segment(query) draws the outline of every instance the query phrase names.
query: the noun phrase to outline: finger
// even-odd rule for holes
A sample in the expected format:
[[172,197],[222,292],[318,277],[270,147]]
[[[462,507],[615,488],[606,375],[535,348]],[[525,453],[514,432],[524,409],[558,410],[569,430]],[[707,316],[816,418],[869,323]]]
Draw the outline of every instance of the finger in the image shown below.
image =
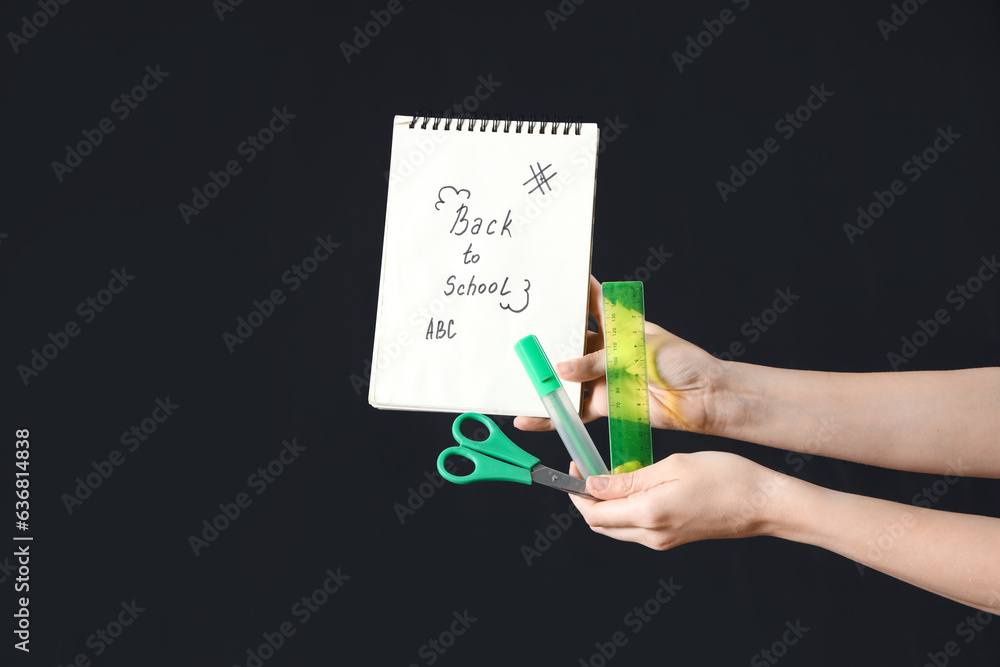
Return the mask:
[[563,361],[556,364],[556,371],[562,379],[574,382],[585,382],[605,376],[605,352],[603,348],[582,357]]
[[646,492],[655,488],[662,483],[662,473],[651,466],[631,473],[622,473],[615,475],[600,475],[588,477],[586,491],[591,495],[603,501],[588,509],[585,515],[588,524],[594,527],[651,527],[656,521],[656,508],[652,506],[653,500]]
[[572,494],[568,494],[571,501],[575,506],[578,512],[582,515],[586,509],[589,504],[593,504],[594,501],[591,501],[585,498]]
[[604,335],[598,332],[587,331],[586,338],[585,353],[587,354],[595,352],[604,347]]
[[590,391],[590,394],[583,399],[582,404],[581,417],[585,424],[598,419],[607,416],[607,400],[606,385],[602,382],[592,382],[584,384],[584,388]]
[[589,526],[594,529],[621,528],[642,528],[647,514],[646,505],[640,501],[638,497],[599,501],[588,501],[590,506],[578,506]]
[[551,419],[545,418],[535,417],[517,416],[513,423],[514,427],[520,430],[527,431],[543,431],[554,430],[554,426]]
[[598,324],[598,328],[599,332],[603,332],[603,298],[601,284],[592,274],[590,278],[588,306],[588,311],[596,320]]
[[662,474],[659,469],[649,466],[632,472],[609,475],[599,475],[588,477],[587,490],[590,494],[605,500],[626,498],[657,486],[662,482]]

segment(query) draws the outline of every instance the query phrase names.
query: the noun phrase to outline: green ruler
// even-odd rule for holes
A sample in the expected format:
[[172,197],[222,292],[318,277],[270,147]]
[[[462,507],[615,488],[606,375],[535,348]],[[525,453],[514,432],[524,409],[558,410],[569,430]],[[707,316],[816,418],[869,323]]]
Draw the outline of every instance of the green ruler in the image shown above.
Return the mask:
[[644,302],[642,281],[626,282],[606,282],[602,285],[608,403],[612,474],[632,471],[652,464],[651,434],[644,325]]

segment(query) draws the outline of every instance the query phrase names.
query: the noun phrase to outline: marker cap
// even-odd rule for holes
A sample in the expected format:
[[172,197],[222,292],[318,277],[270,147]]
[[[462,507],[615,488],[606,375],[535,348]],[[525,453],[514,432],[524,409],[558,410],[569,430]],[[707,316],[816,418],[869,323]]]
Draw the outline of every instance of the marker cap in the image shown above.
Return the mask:
[[514,347],[517,355],[525,369],[535,389],[540,396],[544,396],[562,387],[561,383],[556,374],[553,367],[535,335],[529,335],[519,340]]

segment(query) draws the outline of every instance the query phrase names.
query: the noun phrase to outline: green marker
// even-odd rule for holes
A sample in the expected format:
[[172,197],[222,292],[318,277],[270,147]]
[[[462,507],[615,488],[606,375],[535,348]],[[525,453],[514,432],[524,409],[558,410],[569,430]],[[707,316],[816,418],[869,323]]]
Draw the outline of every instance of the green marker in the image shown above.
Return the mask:
[[584,479],[592,475],[605,475],[609,472],[579,415],[573,406],[536,336],[530,335],[518,341],[515,346],[515,351],[539,395],[546,410],[577,468]]
[[606,282],[602,284],[609,424],[612,474],[630,472],[653,463],[652,455],[645,334],[643,282],[627,282]]

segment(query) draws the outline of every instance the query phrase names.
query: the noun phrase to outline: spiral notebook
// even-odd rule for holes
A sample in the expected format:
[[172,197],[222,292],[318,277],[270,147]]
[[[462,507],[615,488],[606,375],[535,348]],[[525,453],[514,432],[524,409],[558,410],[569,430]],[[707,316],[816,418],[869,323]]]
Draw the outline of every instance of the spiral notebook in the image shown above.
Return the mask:
[[[400,116],[394,117],[382,263],[368,401],[377,408],[389,409],[540,416],[546,415],[539,398],[514,352],[514,343],[525,335],[536,334],[553,363],[584,354],[593,230],[598,128],[592,123],[472,119]],[[565,383],[567,391],[578,410],[582,393],[579,384]]]

